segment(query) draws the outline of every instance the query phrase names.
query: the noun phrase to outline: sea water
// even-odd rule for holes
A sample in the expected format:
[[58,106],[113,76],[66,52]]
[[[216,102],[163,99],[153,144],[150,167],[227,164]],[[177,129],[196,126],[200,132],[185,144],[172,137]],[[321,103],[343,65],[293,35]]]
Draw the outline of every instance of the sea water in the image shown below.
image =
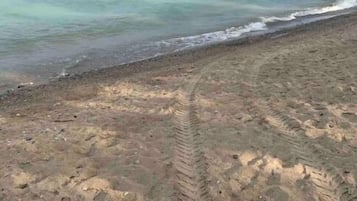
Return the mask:
[[267,23],[277,21],[290,21],[302,16],[320,14],[350,8],[357,5],[357,0],[195,0],[0,0],[0,89],[14,83],[25,82],[34,82],[66,74],[67,71],[81,72],[125,63],[197,46],[207,45],[213,42],[219,42],[240,37],[244,33],[268,29]]

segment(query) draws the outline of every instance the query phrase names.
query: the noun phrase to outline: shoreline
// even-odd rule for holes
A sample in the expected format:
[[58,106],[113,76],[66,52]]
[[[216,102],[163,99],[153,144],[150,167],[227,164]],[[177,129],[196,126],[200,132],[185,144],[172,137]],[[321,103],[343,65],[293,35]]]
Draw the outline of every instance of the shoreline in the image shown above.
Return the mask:
[[[50,82],[70,76],[77,76],[87,72],[95,71],[115,67],[119,67],[143,61],[148,61],[154,59],[177,54],[180,55],[184,55],[185,53],[218,46],[244,42],[246,40],[256,40],[260,37],[265,38],[265,35],[269,36],[271,34],[276,35],[276,33],[293,31],[296,28],[320,21],[324,21],[333,18],[350,14],[356,12],[357,8],[355,7],[339,10],[325,11],[321,8],[319,9],[308,10],[292,13],[289,16],[261,18],[261,21],[251,22],[249,24],[236,27],[234,28],[243,32],[239,36],[225,39],[222,42],[221,39],[211,39],[203,44],[196,44],[191,47],[187,47],[164,51],[166,53],[159,53],[161,50],[155,55],[147,56],[147,58],[141,59],[134,61],[129,60],[125,63],[116,65],[102,66],[97,69],[96,65],[99,66],[101,62],[105,62],[98,58],[91,61],[87,61],[83,64],[78,63],[71,67],[62,69],[62,73],[58,73],[55,77],[50,76],[51,69],[46,74],[51,77],[38,79],[38,83],[34,83],[36,79],[34,80],[26,80],[20,84],[21,76],[24,78],[28,76],[32,77],[36,75],[24,73],[22,76],[20,71],[19,76],[9,74],[10,77],[15,76],[14,79],[18,80],[16,85],[9,78],[8,82],[4,82],[2,86],[0,86],[0,94],[6,93],[9,91],[15,91],[20,88],[26,88],[35,85],[45,85]],[[182,38],[198,37],[221,32],[223,31],[218,31],[214,32],[184,37]],[[164,42],[180,40],[179,37],[155,42]],[[262,28],[256,28],[250,26],[256,26],[253,24],[261,24]],[[333,8],[332,4],[331,6],[323,7],[324,9]],[[321,9],[321,13],[311,14]],[[303,12],[312,13],[300,16]],[[228,28],[225,32],[230,32]],[[144,53],[149,55],[152,53]],[[2,78],[6,81],[6,77]],[[247,32],[242,30],[247,29]],[[294,18],[288,20],[287,18]]]
[[[19,85],[14,89],[4,89],[0,95],[0,104],[4,102],[10,96],[22,96],[30,95],[31,91],[40,90],[44,88],[63,84],[63,82],[76,82],[76,80],[86,79],[86,77],[102,77],[113,72],[121,74],[120,71],[122,71],[129,74],[137,72],[154,70],[156,68],[164,68],[164,66],[160,65],[161,62],[165,63],[169,61],[177,64],[181,62],[181,58],[188,61],[192,61],[196,58],[201,58],[215,54],[221,51],[229,51],[229,48],[234,48],[237,46],[242,46],[257,43],[266,40],[271,40],[289,35],[293,35],[308,31],[319,31],[318,28],[325,28],[326,24],[337,25],[341,20],[341,24],[347,18],[357,15],[357,8],[352,8],[350,9],[344,10],[336,16],[303,24],[293,25],[292,27],[279,29],[278,30],[266,33],[261,33],[257,35],[251,35],[239,39],[212,44],[205,46],[201,46],[190,49],[158,56],[115,66],[107,67],[95,70],[91,70],[83,73],[75,73],[68,76],[58,78],[54,80],[50,80],[46,83],[37,85]],[[103,76],[99,75],[103,73]]]
[[[162,54],[166,54],[188,48],[207,45],[220,42],[239,39],[242,34],[258,31],[262,32],[269,28],[268,24],[288,24],[301,21],[308,21],[312,18],[335,13],[343,12],[349,8],[357,5],[356,0],[335,0],[328,3],[322,2],[316,4],[312,4],[310,8],[306,7],[296,8],[296,10],[259,14],[254,17],[240,20],[237,19],[230,23],[205,29],[179,34],[169,34],[165,36],[158,33],[144,40],[146,33],[142,37],[143,40],[129,40],[121,45],[121,34],[113,38],[99,37],[97,41],[82,41],[77,37],[77,41],[83,45],[74,46],[66,51],[66,47],[61,51],[55,50],[62,47],[54,44],[47,44],[51,48],[46,51],[46,48],[33,51],[33,54],[24,52],[18,56],[15,51],[3,56],[0,61],[0,68],[3,73],[0,76],[0,81],[6,84],[0,87],[1,92],[6,88],[15,88],[19,85],[27,85],[32,82],[39,84],[46,83],[50,79],[55,79],[61,75],[65,75],[67,70],[71,74],[76,74],[92,70],[114,66],[156,56]],[[91,44],[96,43],[92,48],[80,48],[85,44]],[[26,48],[19,45],[19,50]],[[113,45],[103,45],[108,42]],[[70,49],[76,49],[72,53]],[[46,52],[46,54],[40,53],[36,52]],[[47,43],[45,39],[42,43]]]

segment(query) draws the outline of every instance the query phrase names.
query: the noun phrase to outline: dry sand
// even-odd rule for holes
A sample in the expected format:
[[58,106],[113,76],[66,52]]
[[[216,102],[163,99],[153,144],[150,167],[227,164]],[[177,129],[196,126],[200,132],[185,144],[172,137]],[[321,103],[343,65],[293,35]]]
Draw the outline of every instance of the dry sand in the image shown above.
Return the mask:
[[168,201],[187,196],[219,201],[315,201],[319,200],[340,201],[357,201],[357,42],[357,14],[352,14],[295,29],[277,37],[250,40],[239,44],[222,45],[179,55],[174,55],[86,74],[46,85],[22,90],[2,96],[0,103],[0,200],[11,201],[15,200],[32,201],[42,200],[61,201],[76,201],[139,200]]

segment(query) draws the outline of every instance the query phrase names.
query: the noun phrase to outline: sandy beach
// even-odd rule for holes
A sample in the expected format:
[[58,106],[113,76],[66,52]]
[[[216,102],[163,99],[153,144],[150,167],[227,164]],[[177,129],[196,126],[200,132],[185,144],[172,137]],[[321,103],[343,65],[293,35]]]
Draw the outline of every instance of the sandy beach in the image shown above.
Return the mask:
[[155,201],[182,200],[251,201],[357,201],[357,14],[353,13],[274,34],[163,57],[91,72],[43,85],[26,88],[0,96],[0,200],[13,201],[35,201],[39,200],[64,201],[151,200]]

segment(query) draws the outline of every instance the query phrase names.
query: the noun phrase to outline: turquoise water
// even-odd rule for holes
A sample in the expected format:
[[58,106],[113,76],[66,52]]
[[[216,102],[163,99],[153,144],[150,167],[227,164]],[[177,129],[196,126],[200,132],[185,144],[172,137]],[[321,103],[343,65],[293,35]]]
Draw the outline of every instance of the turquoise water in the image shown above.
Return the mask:
[[[16,73],[31,80],[40,77],[54,76],[64,70],[80,66],[81,69],[108,66],[163,53],[197,45],[203,45],[212,41],[221,41],[231,37],[239,36],[244,32],[266,29],[265,24],[251,24],[254,26],[244,27],[252,22],[269,22],[277,19],[267,17],[279,16],[282,21],[307,14],[306,10],[313,13],[325,12],[322,7],[329,9],[350,7],[356,4],[356,0],[324,0],[0,0],[0,83],[16,78]],[[26,76],[31,74],[36,76]],[[295,13],[292,17],[291,13]]]

